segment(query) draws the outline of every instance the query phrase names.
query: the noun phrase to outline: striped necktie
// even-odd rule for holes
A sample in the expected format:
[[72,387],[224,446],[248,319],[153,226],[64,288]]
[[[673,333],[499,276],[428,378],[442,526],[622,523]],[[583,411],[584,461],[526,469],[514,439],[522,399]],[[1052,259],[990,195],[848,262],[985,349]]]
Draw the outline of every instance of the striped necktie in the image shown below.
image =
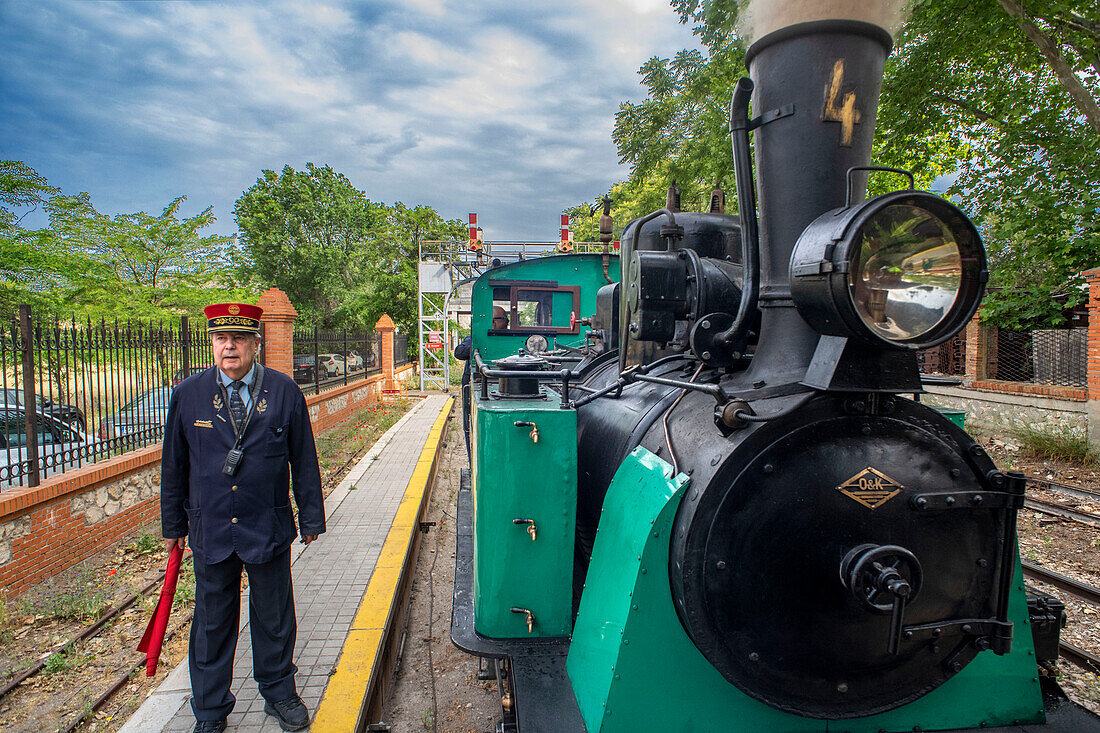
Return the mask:
[[246,414],[245,406],[241,394],[241,389],[245,387],[245,383],[240,380],[230,383],[231,392],[229,400],[229,410],[239,430],[243,427]]

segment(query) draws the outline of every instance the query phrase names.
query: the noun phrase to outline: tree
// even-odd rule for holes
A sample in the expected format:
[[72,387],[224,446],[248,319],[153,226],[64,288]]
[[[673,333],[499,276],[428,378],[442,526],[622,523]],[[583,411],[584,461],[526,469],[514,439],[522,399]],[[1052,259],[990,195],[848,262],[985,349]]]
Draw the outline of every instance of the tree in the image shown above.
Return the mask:
[[0,160],[0,307],[6,312],[21,303],[41,304],[50,300],[45,295],[49,273],[55,269],[57,264],[39,244],[39,233],[21,228],[21,221],[29,213],[45,203],[49,196],[58,191],[33,169],[20,161]]
[[399,201],[391,207],[371,201],[344,176],[327,165],[319,167],[309,163],[303,172],[285,166],[280,175],[266,169],[256,183],[239,198],[234,209],[244,245],[244,271],[256,282],[280,287],[299,311],[301,323],[326,327],[371,328],[384,311],[396,324],[411,332],[416,331],[417,307],[417,264],[420,242],[431,239],[453,239],[465,236],[462,222],[444,219],[431,207],[420,205],[410,207]]
[[234,212],[247,258],[245,266],[253,280],[281,288],[299,311],[301,323],[326,327],[336,326],[336,314],[351,292],[363,285],[366,275],[364,265],[377,231],[385,222],[384,207],[371,201],[346,178],[327,165],[319,167],[309,162],[305,171],[296,171],[287,164],[279,174],[268,169],[236,202]]
[[[916,0],[913,15],[900,32],[886,67],[874,156],[876,163],[912,169],[923,187],[947,173],[955,178],[947,192],[979,225],[989,251],[994,283],[1004,288],[987,299],[984,315],[1000,325],[1023,327],[1060,324],[1063,310],[1051,297],[1054,292],[1067,292],[1069,306],[1083,299],[1075,273],[1100,263],[1100,234],[1096,221],[1100,198],[1100,7],[1081,0]],[[621,105],[613,135],[623,162],[631,165],[631,179],[615,186],[625,201],[616,201],[616,221],[635,214],[638,202],[650,210],[661,205],[657,193],[674,177],[684,193],[685,206],[701,207],[713,183],[731,184],[725,111],[735,79],[745,72],[737,24],[740,4],[734,0],[671,0],[683,23],[692,23],[707,55],[684,51],[669,60],[653,58],[639,71],[649,91],[644,103]],[[876,177],[873,190],[882,191],[889,182]]]

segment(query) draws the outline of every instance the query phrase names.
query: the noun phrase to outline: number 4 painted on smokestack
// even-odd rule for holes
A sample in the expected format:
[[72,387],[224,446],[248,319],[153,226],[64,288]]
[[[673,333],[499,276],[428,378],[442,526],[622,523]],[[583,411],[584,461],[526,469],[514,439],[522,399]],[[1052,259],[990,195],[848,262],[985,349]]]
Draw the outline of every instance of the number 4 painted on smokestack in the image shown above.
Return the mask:
[[843,95],[842,105],[837,106],[844,74],[844,59],[838,59],[833,67],[831,80],[825,91],[825,102],[823,112],[823,121],[841,122],[841,146],[851,147],[854,130],[854,125],[859,123],[861,118],[861,112],[855,108],[855,92],[849,92]]

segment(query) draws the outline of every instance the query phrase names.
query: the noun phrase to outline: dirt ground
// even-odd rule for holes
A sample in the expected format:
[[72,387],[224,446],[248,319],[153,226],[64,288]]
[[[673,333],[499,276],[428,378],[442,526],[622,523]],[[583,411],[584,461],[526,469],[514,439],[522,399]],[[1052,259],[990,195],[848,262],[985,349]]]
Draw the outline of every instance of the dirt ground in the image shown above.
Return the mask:
[[[461,410],[457,410],[451,422],[445,456],[431,501],[428,520],[437,522],[424,545],[418,561],[409,610],[408,634],[398,667],[395,687],[382,719],[396,733],[423,731],[454,733],[489,733],[501,718],[496,683],[477,680],[478,660],[458,651],[450,642],[449,631],[455,560],[454,520],[460,468],[468,467],[461,427]],[[1100,587],[1100,530],[1024,509],[1019,516],[1020,551],[1024,559]],[[1021,456],[1019,447],[1010,440],[996,435],[978,438],[1002,469],[1018,470],[1037,478],[1089,487],[1100,486],[1100,468],[1055,461],[1034,460]],[[1100,654],[1100,608],[1092,608],[1055,589],[1043,588],[1065,601],[1070,621],[1061,638],[1096,654]],[[1100,678],[1063,660],[1057,678],[1072,699],[1100,714]],[[1100,505],[1091,507],[1078,501],[1069,506],[1100,514]],[[1039,498],[1063,498],[1055,493],[1033,492]]]
[[[48,660],[46,668],[0,699],[0,731],[65,731],[103,692],[144,657],[135,650],[155,605],[160,586],[115,618],[97,636],[66,648],[66,643],[113,606],[135,593],[161,574],[167,561],[158,524],[143,528],[138,535],[109,548],[68,571],[35,586],[0,607],[0,687],[41,659]],[[113,731],[120,727],[186,654],[190,612],[193,608],[194,584],[187,549],[168,630],[178,629],[163,648],[156,676],[146,678],[144,667],[132,674],[124,688],[110,698],[83,731]],[[373,404],[342,423],[316,435],[324,496],[328,496],[361,454],[411,407],[411,400]]]
[[411,593],[407,634],[402,655],[398,662],[396,683],[382,718],[394,733],[425,731],[452,733],[485,733],[493,730],[501,716],[496,683],[477,680],[478,660],[458,650],[449,640],[455,565],[455,513],[459,484],[459,471],[468,466],[462,428],[461,408],[457,408],[451,418],[443,456],[429,506],[427,521],[436,522],[421,546]]

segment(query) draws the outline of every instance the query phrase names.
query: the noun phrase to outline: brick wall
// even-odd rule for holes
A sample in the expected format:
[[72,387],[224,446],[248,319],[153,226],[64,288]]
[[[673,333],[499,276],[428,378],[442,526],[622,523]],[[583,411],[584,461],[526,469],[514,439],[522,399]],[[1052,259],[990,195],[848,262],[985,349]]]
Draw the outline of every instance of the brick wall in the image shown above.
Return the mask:
[[[0,589],[8,598],[47,578],[74,565],[148,525],[160,525],[159,480],[161,451],[159,444],[119,456],[45,480],[39,486],[16,488],[0,492]],[[314,432],[332,427],[373,402],[380,401],[386,382],[400,383],[416,364],[393,367],[392,324],[382,340],[383,373],[306,398]],[[265,320],[267,365],[279,369],[272,361],[285,352],[287,363],[291,364],[293,318],[273,324]],[[277,303],[279,294],[264,293]]]

